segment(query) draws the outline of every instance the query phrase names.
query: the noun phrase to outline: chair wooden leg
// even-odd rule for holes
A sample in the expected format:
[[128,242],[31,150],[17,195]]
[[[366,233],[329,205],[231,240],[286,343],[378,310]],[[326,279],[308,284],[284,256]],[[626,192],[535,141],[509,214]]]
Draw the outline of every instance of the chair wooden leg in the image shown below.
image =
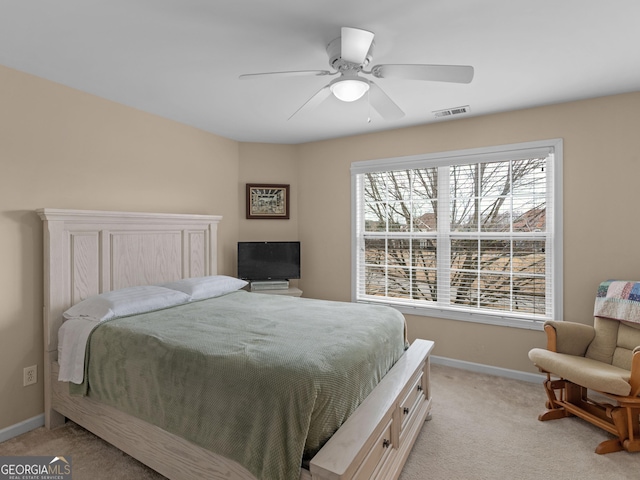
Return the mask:
[[606,415],[612,422],[616,429],[618,437],[617,439],[612,439],[601,442],[596,448],[595,452],[598,454],[605,454],[620,451],[624,449],[623,443],[628,437],[628,427],[626,409],[619,407],[614,407],[610,405],[607,405],[606,410]]
[[595,453],[600,454],[604,454],[616,452],[623,450],[623,446],[618,439],[611,439],[601,442],[596,448]]
[[626,406],[629,438],[625,439],[623,443],[624,449],[630,452],[640,452],[640,408],[637,408]]
[[552,381],[549,377],[543,383],[545,391],[547,395],[547,401],[545,404],[547,410],[538,416],[538,421],[544,421],[553,420],[566,417],[571,415],[565,408],[558,403],[558,399],[555,392],[557,390],[561,391],[560,397],[563,399],[566,391],[566,382],[563,380],[556,380]]
[[553,408],[548,410],[547,410],[539,415],[538,418],[539,421],[543,421],[554,420],[571,416],[564,408]]
[[639,427],[638,424],[638,413],[637,409],[629,407],[613,407],[607,409],[607,415],[611,420],[617,431],[618,438],[605,441],[599,444],[595,453],[604,454],[625,450],[631,452],[636,452],[640,451],[640,439],[636,439]]

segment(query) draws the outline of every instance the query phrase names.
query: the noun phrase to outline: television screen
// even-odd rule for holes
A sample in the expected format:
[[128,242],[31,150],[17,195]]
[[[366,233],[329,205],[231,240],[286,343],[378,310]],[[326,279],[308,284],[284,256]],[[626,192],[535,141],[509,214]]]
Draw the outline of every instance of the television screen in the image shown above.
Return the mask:
[[238,242],[238,277],[247,280],[287,280],[300,278],[300,241],[292,242]]

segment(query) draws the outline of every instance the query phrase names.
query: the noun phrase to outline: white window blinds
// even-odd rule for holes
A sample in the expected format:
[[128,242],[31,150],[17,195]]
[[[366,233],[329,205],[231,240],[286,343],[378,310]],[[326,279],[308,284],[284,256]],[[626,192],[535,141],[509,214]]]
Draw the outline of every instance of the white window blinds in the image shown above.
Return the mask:
[[353,207],[353,296],[355,301],[389,303],[411,313],[540,329],[542,321],[561,317],[561,155],[562,140],[532,143],[356,163],[352,165]]

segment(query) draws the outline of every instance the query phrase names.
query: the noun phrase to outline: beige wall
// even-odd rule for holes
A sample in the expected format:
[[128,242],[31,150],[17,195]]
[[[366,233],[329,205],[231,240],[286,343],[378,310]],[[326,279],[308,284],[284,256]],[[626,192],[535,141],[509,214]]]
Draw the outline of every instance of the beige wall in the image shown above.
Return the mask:
[[[242,182],[238,186],[238,194],[239,241],[289,241],[298,239],[298,195],[296,182],[298,177],[297,146],[259,143],[241,143],[239,148],[241,160],[239,170]],[[247,183],[284,184],[290,184],[290,219],[246,219],[246,192],[245,187]]]
[[[22,368],[36,363],[42,375],[42,226],[34,210],[41,207],[221,214],[219,258],[221,273],[235,274],[237,240],[302,240],[302,288],[308,297],[350,300],[350,164],[355,161],[562,137],[564,141],[565,319],[590,323],[595,289],[600,281],[607,278],[638,279],[640,270],[640,257],[633,248],[640,233],[634,207],[639,200],[640,156],[640,93],[610,97],[295,146],[237,142],[147,114],[0,66],[0,277],[0,430],[43,412],[41,377],[36,386],[22,387]],[[409,336],[436,340],[436,355],[524,371],[535,371],[525,355],[531,347],[545,344],[542,332],[423,317],[409,316]],[[244,185],[255,182],[291,184],[291,220],[245,220]]]
[[[43,371],[42,308],[43,302],[42,225],[34,210],[40,207],[186,213],[221,214],[219,261],[221,273],[235,273],[235,246],[238,236],[239,144],[233,141],[126,107],[0,66],[0,223],[0,429],[43,413]],[[38,384],[22,387],[23,367],[38,364]]]
[[[640,232],[640,222],[636,222],[635,207],[640,201],[640,134],[640,92],[480,117],[463,119],[416,127],[301,145],[299,149],[299,225],[300,237],[305,246],[303,259],[306,272],[300,284],[306,295],[319,298],[350,300],[350,164],[355,161],[471,148],[555,138],[564,138],[564,319],[591,324],[595,292],[600,281],[611,278],[636,279],[640,278],[640,257],[636,247]],[[543,332],[408,315],[409,336],[436,340],[435,355],[511,369],[536,372],[526,355],[530,348],[545,345]]]
[[[240,143],[240,162],[239,169],[241,182],[238,186],[238,194],[239,241],[293,241],[298,240],[298,190],[297,185],[298,173],[297,146],[260,143]],[[290,219],[246,219],[246,183],[283,184],[290,184]],[[290,284],[294,287],[298,286],[298,280],[291,280]],[[238,256],[234,254],[234,262]]]

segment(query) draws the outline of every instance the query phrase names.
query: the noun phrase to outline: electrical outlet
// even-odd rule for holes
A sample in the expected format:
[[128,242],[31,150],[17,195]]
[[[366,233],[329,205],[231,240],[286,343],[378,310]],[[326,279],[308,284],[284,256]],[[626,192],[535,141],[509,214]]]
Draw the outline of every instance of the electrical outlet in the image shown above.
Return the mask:
[[32,365],[34,366],[25,367],[23,371],[23,386],[25,386],[37,383],[37,365]]

